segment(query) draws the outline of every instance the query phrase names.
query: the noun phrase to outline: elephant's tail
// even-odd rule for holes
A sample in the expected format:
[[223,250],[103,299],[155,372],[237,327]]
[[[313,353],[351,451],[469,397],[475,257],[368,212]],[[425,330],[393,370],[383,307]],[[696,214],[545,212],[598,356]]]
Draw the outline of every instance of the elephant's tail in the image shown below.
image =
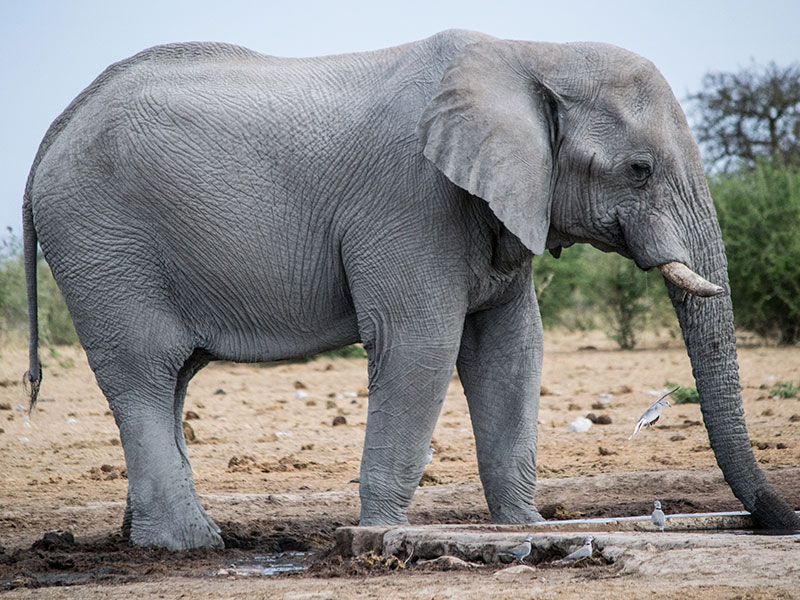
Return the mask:
[[42,372],[38,352],[39,331],[38,326],[37,263],[37,249],[38,239],[33,220],[30,192],[30,185],[28,185],[25,194],[23,205],[23,221],[24,265],[25,269],[29,327],[29,369],[23,376],[23,384],[29,392],[29,413],[33,410],[37,399],[42,378]]

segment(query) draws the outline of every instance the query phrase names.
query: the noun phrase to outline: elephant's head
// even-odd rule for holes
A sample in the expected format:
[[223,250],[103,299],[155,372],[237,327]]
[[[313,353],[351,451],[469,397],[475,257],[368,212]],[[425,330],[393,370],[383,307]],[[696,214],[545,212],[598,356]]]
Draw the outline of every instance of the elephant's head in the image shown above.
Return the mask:
[[487,38],[463,48],[450,63],[417,128],[426,157],[456,185],[487,201],[498,218],[534,253],[540,254],[547,248],[557,255],[561,247],[582,241],[633,259],[643,270],[658,266],[664,274],[692,363],[704,419],[716,459],[734,493],[763,527],[800,528],[796,515],[770,487],[753,456],[743,417],[726,259],[718,225],[698,149],[680,107],[665,80],[649,61],[611,45],[585,43],[565,44],[514,42]]

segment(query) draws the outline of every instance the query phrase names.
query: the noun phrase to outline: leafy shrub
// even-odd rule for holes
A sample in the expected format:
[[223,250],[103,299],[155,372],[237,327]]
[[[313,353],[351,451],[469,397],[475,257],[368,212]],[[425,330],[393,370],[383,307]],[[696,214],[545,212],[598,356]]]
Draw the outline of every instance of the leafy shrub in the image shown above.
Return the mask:
[[755,169],[742,171],[729,175],[718,175],[711,178],[709,184],[716,206],[728,257],[732,299],[736,321],[739,326],[767,336],[777,336],[781,344],[794,344],[800,340],[800,170],[761,163]]
[[800,395],[800,380],[796,384],[791,382],[781,382],[777,384],[771,389],[769,391],[769,395],[772,397],[776,396],[783,399],[798,398]]
[[[693,403],[699,403],[699,395],[696,389],[697,388],[680,386],[676,391],[671,394],[669,398],[672,404],[677,405]],[[665,387],[672,389],[679,385],[668,381],[665,383]]]
[[[6,234],[0,241],[0,338],[18,340],[27,339],[28,324],[25,276],[21,241],[9,227]],[[69,345],[77,343],[78,338],[62,296],[52,276],[51,270],[39,254],[37,274],[40,340],[48,345]]]

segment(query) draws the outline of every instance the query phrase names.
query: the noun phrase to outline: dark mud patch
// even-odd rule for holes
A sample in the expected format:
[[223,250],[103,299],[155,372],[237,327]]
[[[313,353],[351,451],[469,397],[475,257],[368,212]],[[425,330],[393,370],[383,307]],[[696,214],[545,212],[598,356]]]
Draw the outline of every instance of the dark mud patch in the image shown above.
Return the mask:
[[[159,548],[142,548],[133,546],[118,533],[90,538],[77,538],[73,533],[62,531],[48,532],[28,548],[0,551],[0,591],[21,587],[31,588],[90,584],[117,584],[174,577],[205,577],[214,576],[231,566],[257,563],[265,557],[288,552],[310,553],[333,546],[334,532],[337,527],[356,523],[327,519],[305,519],[307,520],[254,521],[246,524],[219,522],[226,549],[202,549],[187,551],[171,551]],[[276,576],[293,576],[296,572],[275,570]]]

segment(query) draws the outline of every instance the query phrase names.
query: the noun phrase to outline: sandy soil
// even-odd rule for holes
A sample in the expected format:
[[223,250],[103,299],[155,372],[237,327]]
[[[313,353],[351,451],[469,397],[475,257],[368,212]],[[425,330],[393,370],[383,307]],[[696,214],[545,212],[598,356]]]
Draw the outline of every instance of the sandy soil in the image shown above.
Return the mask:
[[[200,499],[223,530],[227,550],[170,554],[160,550],[131,548],[118,536],[126,490],[123,455],[114,421],[79,348],[60,348],[56,353],[42,352],[46,368],[40,403],[28,419],[20,377],[27,366],[24,349],[2,351],[0,361],[0,590],[15,598],[141,596],[223,598],[240,596],[277,598],[418,597],[434,598],[601,597],[675,597],[677,587],[685,598],[796,597],[800,585],[755,571],[732,578],[693,568],[630,572],[613,565],[561,570],[541,568],[528,580],[498,581],[495,564],[469,572],[437,572],[411,563],[399,571],[379,562],[342,562],[328,554],[335,527],[358,522],[357,477],[366,419],[366,360],[320,359],[306,363],[265,366],[214,363],[201,372],[191,383],[184,413],[194,438],[189,449]],[[653,498],[660,499],[667,513],[741,509],[716,468],[697,404],[668,408],[656,426],[627,441],[637,419],[667,382],[692,386],[691,369],[681,342],[666,335],[644,339],[641,351],[619,352],[600,334],[551,334],[547,335],[540,420],[538,505],[546,516],[626,516],[650,513]],[[767,392],[777,382],[799,380],[800,350],[746,344],[739,348],[744,405],[754,452],[770,480],[795,509],[800,509],[800,399],[772,399]],[[467,406],[459,381],[454,377],[434,435],[436,453],[408,514],[413,523],[486,522],[489,518],[480,487]],[[270,577],[216,576],[220,569],[279,551],[313,551],[312,569],[301,575]],[[567,433],[568,423],[591,412],[610,418],[611,424],[596,424],[586,433]],[[800,542],[757,550],[781,556],[789,548],[800,558]],[[708,560],[730,562],[728,555],[713,552]],[[343,417],[346,423],[333,426],[336,417]]]

